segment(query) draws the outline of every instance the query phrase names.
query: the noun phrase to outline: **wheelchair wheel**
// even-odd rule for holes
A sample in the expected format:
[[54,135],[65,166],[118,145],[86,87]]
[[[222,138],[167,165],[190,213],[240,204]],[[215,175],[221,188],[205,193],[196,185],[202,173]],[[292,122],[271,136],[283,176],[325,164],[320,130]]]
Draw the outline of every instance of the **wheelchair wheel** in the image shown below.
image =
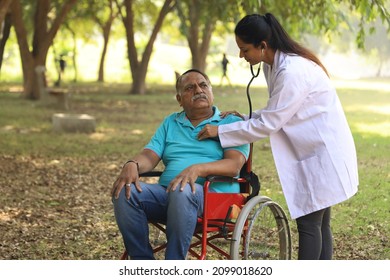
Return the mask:
[[239,215],[234,229],[231,243],[230,252],[231,259],[262,260],[291,259],[291,241],[290,228],[285,214],[282,208],[276,203],[269,198],[264,196],[257,196],[248,201],[244,206]]

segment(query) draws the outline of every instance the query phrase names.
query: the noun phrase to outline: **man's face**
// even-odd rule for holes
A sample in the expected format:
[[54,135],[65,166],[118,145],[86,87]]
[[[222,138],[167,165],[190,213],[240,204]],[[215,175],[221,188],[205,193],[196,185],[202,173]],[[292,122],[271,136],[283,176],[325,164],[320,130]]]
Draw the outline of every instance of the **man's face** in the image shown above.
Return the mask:
[[211,86],[204,76],[199,73],[195,72],[189,72],[182,77],[180,88],[180,93],[176,96],[179,103],[185,111],[190,110],[203,108],[212,107],[214,99]]

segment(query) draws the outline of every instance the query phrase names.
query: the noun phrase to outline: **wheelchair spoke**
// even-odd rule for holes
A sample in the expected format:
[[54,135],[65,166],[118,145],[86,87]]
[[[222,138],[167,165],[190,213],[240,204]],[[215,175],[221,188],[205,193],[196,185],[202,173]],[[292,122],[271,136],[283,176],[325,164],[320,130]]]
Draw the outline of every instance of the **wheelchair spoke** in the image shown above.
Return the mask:
[[289,259],[291,256],[291,244],[290,233],[287,220],[282,209],[275,203],[271,201],[260,201],[260,202],[247,211],[244,225],[240,234],[239,229],[235,233],[234,238],[238,238],[239,233],[241,238],[238,242],[233,242],[231,251],[232,257],[250,260],[267,259],[271,260],[278,259]]

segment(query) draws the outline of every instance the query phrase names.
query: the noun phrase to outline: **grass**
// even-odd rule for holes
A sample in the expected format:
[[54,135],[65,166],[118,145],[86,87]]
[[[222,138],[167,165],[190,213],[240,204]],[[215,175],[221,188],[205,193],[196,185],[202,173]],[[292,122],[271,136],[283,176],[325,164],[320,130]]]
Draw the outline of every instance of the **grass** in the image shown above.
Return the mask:
[[[122,242],[114,220],[109,195],[110,187],[123,162],[141,150],[164,117],[180,108],[175,100],[173,86],[150,85],[149,91],[145,96],[128,95],[128,84],[91,84],[72,85],[71,113],[86,113],[94,116],[98,122],[96,132],[91,134],[76,133],[72,134],[52,132],[51,116],[60,111],[56,108],[44,106],[38,102],[21,99],[19,94],[9,90],[10,85],[0,85],[0,233],[0,259],[117,259],[122,249]],[[333,207],[332,222],[335,244],[335,259],[390,259],[389,239],[390,233],[389,217],[390,179],[389,165],[390,107],[390,98],[388,87],[384,90],[368,87],[372,81],[367,81],[368,89],[342,88],[338,89],[355,141],[359,160],[360,183],[358,194],[348,201]],[[268,141],[264,139],[255,144],[253,163],[254,171],[260,176],[262,183],[262,194],[269,196],[287,210],[275,168]],[[222,111],[234,109],[246,113],[248,108],[244,87],[222,87],[214,86],[215,102]],[[251,88],[253,107],[266,105],[267,92],[264,87]],[[290,221],[293,233],[294,255],[296,259],[297,238],[294,221]],[[388,80],[380,82],[388,85]]]

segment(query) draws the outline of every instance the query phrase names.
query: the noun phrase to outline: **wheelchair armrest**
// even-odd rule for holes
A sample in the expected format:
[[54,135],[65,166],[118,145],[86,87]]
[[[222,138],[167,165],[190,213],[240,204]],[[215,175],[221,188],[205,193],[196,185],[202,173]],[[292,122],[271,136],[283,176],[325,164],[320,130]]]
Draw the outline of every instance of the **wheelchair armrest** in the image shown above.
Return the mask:
[[148,172],[144,172],[146,173],[139,174],[139,177],[159,177],[161,176],[163,172],[161,171],[150,171]]
[[210,175],[206,177],[206,180],[212,182],[230,182],[228,183],[238,182],[238,179],[234,177],[226,176],[212,175]]
[[[206,177],[206,180],[212,182],[238,182],[237,178],[226,176],[212,175],[210,175]],[[139,177],[159,177],[161,176],[163,172],[161,171],[151,171],[147,172],[139,174]]]

